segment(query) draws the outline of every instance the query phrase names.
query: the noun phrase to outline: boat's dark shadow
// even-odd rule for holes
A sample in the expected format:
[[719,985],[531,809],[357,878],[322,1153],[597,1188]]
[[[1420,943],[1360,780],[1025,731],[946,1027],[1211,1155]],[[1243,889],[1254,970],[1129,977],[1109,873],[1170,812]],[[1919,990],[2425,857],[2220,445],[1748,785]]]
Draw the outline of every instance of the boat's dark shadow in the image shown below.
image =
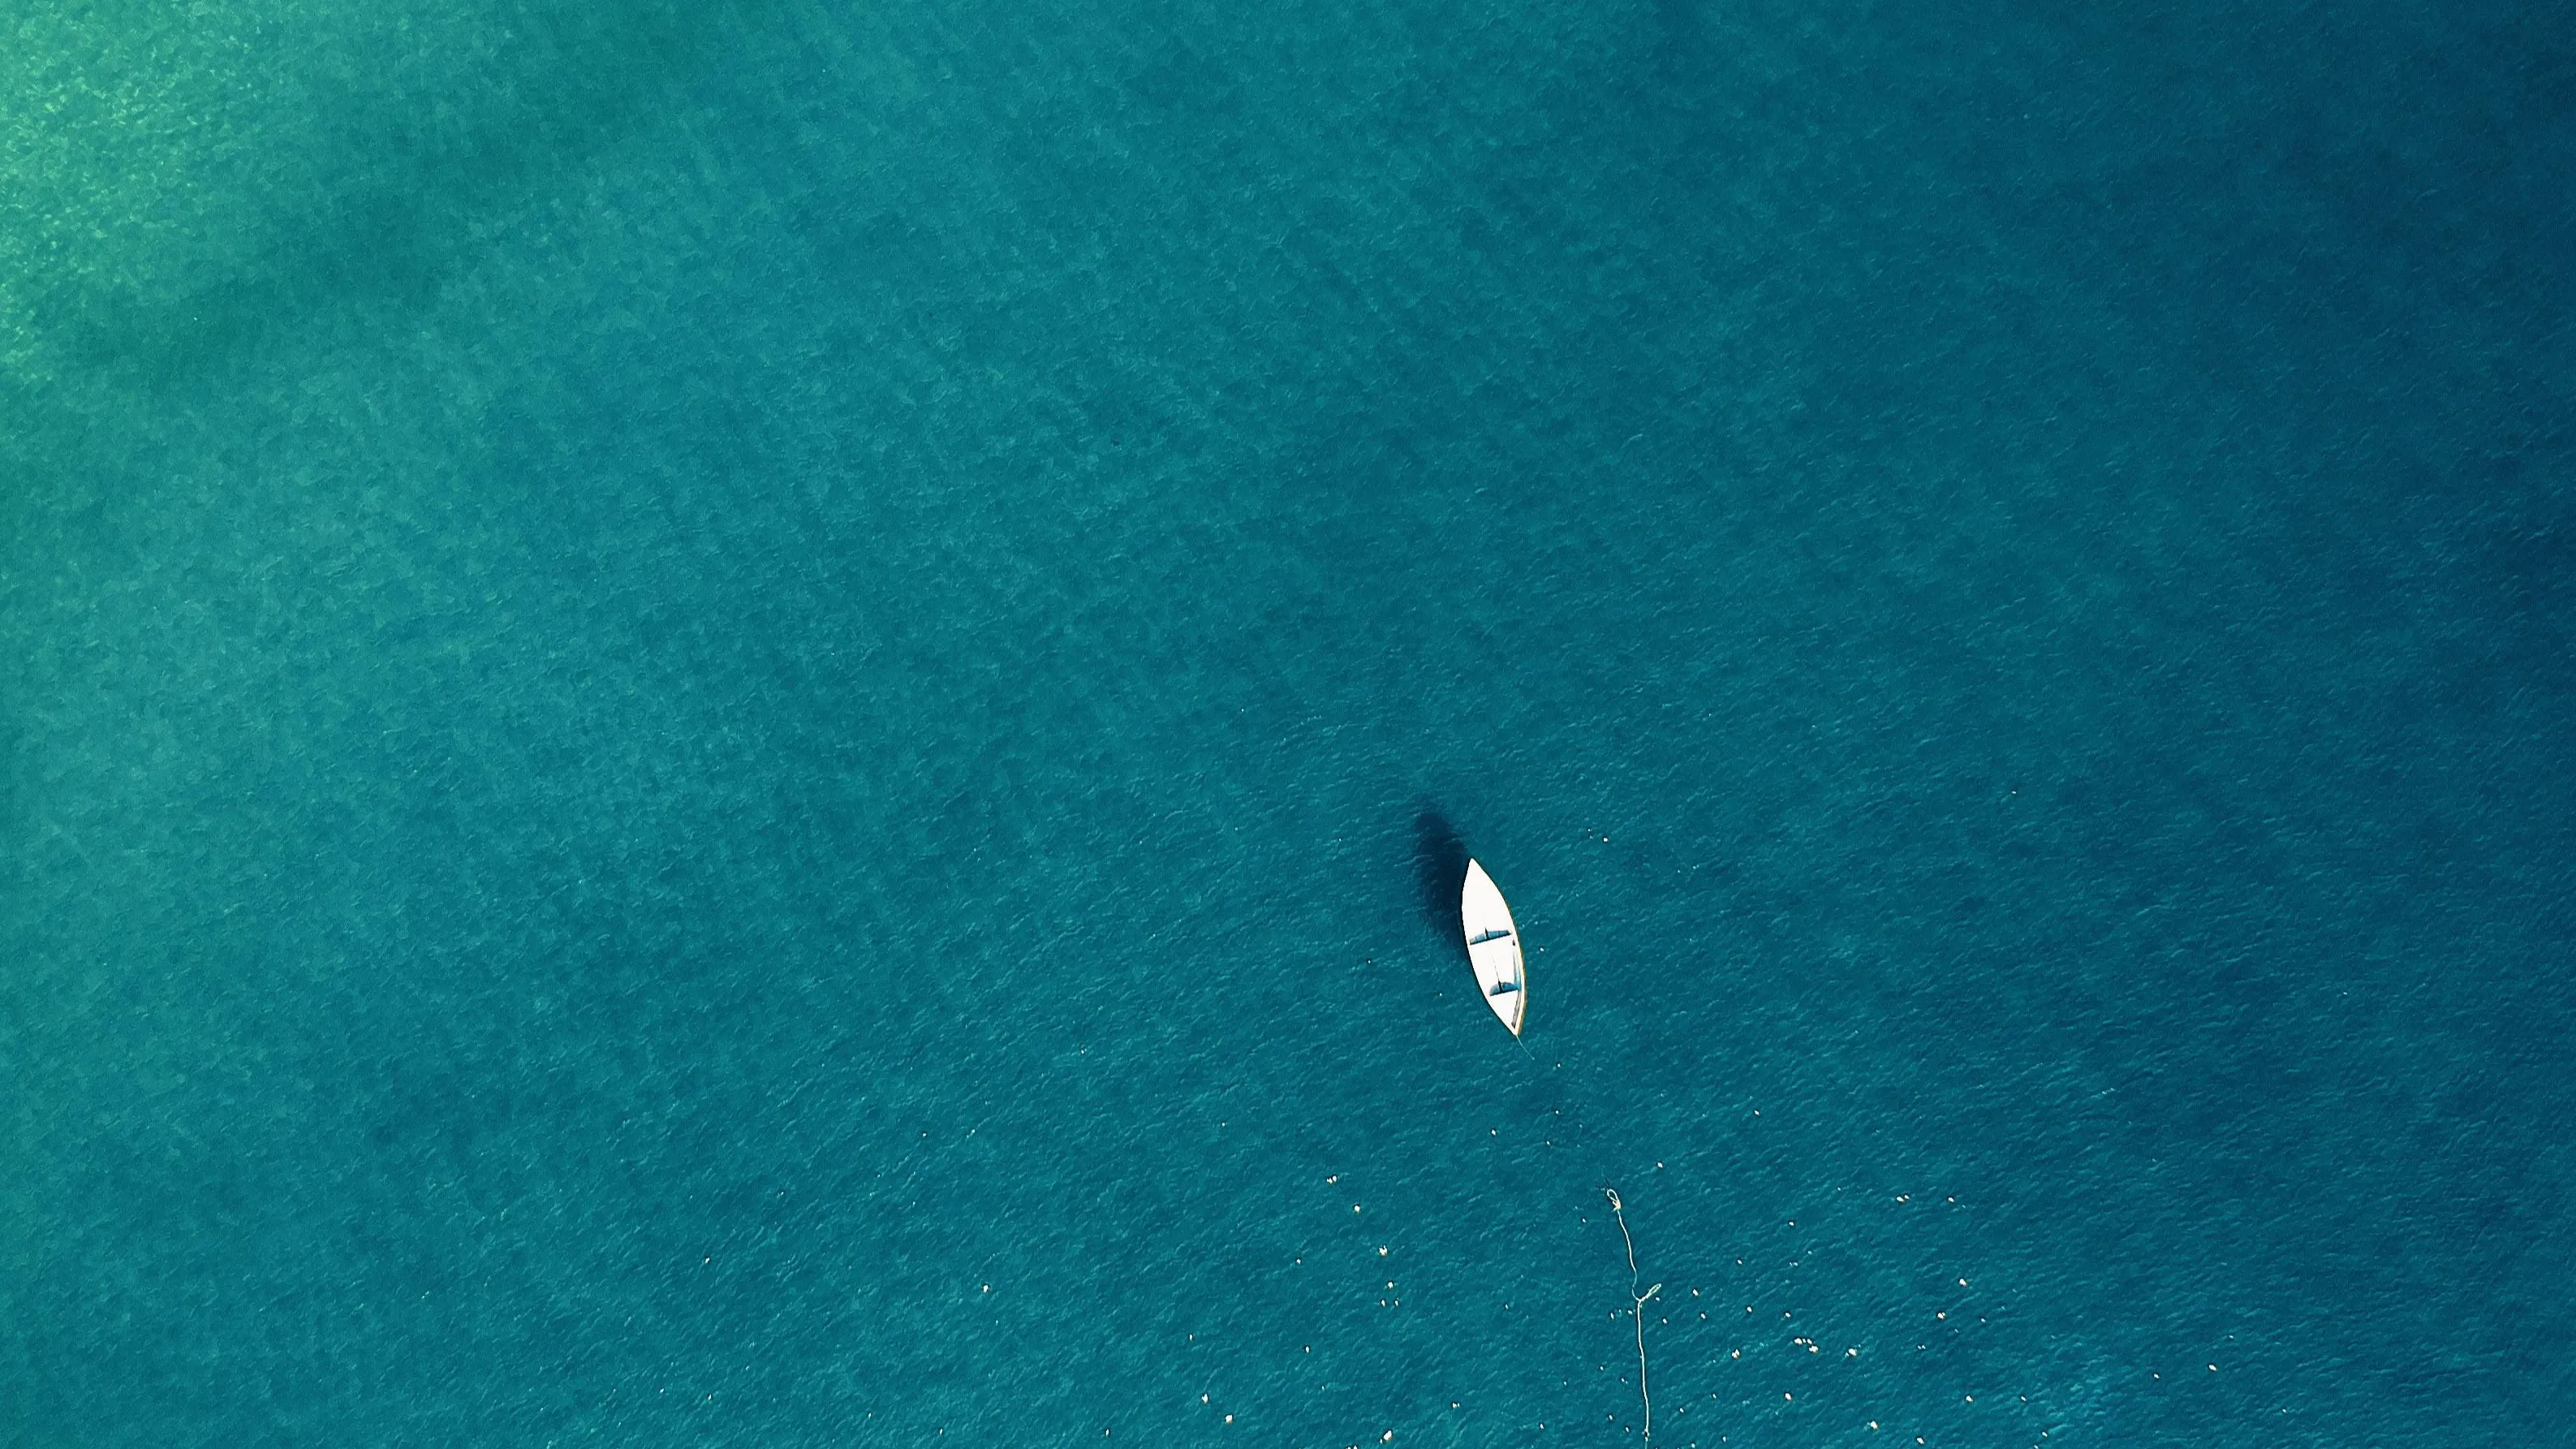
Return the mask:
[[1424,922],[1461,962],[1468,958],[1459,927],[1460,898],[1469,859],[1465,846],[1451,822],[1435,805],[1426,801],[1420,805],[1415,822],[1415,865],[1420,907]]

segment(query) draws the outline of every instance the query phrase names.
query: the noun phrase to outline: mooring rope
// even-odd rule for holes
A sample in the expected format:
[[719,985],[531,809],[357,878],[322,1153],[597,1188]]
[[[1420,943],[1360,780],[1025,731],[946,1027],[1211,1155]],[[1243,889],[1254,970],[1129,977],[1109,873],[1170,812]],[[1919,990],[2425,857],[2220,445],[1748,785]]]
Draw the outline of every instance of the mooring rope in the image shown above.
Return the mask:
[[1642,1310],[1644,1305],[1659,1294],[1662,1285],[1659,1281],[1640,1294],[1636,1289],[1640,1274],[1632,1237],[1625,1221],[1623,1204],[1615,1189],[1604,1187],[1605,1193],[1621,1232],[1631,1270],[1632,1315],[1635,1321],[1636,1341],[1639,1363],[1639,1384],[1643,1414],[1642,1443],[1651,1443],[1652,1411],[1647,1372],[1647,1356],[1643,1336]]

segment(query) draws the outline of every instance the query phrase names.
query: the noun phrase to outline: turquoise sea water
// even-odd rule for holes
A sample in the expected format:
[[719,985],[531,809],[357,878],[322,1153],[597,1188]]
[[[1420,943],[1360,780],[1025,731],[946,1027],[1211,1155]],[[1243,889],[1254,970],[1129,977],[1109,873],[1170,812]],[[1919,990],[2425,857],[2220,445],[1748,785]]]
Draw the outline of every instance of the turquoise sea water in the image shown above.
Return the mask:
[[[2576,40],[2549,5],[1610,4],[251,4],[20,6],[0,83],[0,1443],[11,1445],[1633,1444],[1640,1426],[1625,1257],[1600,1189],[1620,1189],[1647,1280],[1657,1443],[1757,1445],[2565,1443],[2576,1392],[2576,983],[2569,966],[2576,755]],[[1532,951],[1526,1053],[1475,1002],[1444,899],[1466,850],[1510,892]]]

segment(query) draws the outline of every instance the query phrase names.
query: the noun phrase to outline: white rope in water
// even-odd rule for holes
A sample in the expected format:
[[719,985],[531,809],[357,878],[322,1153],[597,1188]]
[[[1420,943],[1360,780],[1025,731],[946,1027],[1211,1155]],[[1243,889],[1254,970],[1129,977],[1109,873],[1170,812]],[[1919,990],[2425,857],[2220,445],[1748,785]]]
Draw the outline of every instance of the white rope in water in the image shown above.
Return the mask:
[[1632,1237],[1625,1222],[1623,1204],[1615,1189],[1604,1187],[1605,1194],[1612,1208],[1623,1238],[1631,1271],[1630,1291],[1633,1300],[1632,1315],[1635,1321],[1636,1339],[1639,1362],[1639,1386],[1644,1416],[1641,1443],[1651,1443],[1652,1413],[1647,1374],[1647,1359],[1643,1336],[1642,1310],[1645,1303],[1657,1296],[1662,1285],[1658,1282],[1639,1294],[1636,1286],[1640,1275]]

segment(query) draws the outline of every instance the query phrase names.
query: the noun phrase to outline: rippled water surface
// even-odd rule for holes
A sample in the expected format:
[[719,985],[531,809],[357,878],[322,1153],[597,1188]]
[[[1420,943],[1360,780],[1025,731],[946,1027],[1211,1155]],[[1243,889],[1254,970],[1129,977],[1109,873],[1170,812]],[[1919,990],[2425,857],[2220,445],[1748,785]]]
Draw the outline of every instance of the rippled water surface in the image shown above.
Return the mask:
[[[0,70],[0,1444],[58,1446],[1631,1443],[1642,1425],[1615,1185],[1645,1274],[1657,1444],[2486,1444],[2559,1438],[2576,1391],[2571,799],[2576,799],[2576,44],[2551,6],[1636,3],[380,4],[29,7]],[[1509,891],[1531,951],[1526,1051],[1474,1001],[1450,894],[1469,852]]]

